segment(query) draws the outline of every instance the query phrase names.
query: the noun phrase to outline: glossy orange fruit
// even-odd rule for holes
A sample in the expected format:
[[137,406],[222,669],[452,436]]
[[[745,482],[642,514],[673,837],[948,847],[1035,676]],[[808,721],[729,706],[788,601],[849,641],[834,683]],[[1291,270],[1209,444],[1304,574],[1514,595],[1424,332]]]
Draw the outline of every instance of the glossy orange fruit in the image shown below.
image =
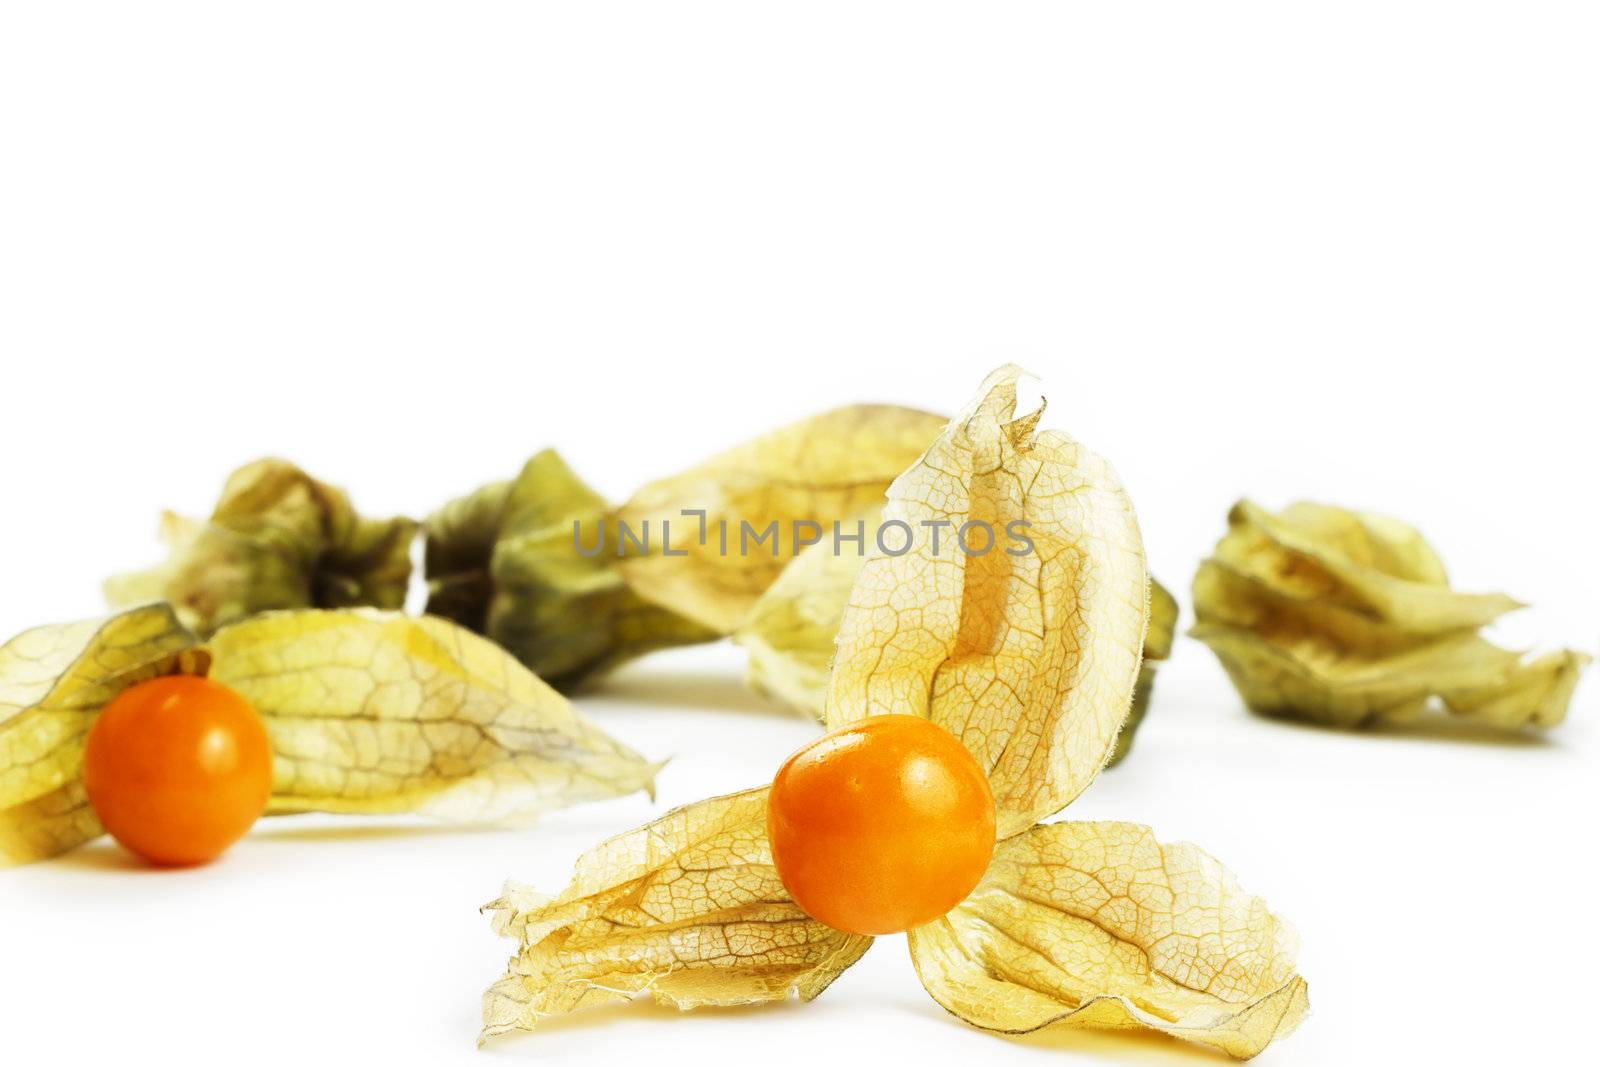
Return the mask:
[[768,835],[776,867],[784,886],[808,915],[839,930],[873,935],[897,932],[934,920],[958,904],[974,889],[987,867],[995,846],[995,806],[985,773],[968,750],[950,733],[920,716],[880,714],[830,732],[796,751],[778,770],[768,798]]
[[205,678],[171,675],[134,685],[107,703],[88,734],[84,760],[84,782],[91,805],[108,832],[126,848],[159,865],[193,865],[216,857],[247,831],[265,809],[271,790],[272,753],[265,727],[254,709],[234,690]]

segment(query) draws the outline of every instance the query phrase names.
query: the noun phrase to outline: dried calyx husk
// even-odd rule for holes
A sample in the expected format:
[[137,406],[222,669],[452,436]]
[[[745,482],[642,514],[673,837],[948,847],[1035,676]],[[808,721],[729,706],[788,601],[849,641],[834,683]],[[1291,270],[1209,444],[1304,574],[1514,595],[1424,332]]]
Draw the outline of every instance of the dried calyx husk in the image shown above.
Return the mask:
[[1243,500],[1230,511],[1228,532],[1198,570],[1192,589],[1197,623],[1190,634],[1212,647],[1251,710],[1343,727],[1413,720],[1424,714],[1435,696],[1453,716],[1495,729],[1547,728],[1562,722],[1587,656],[1576,651],[1558,651],[1535,657],[1501,648],[1478,635],[1481,627],[1522,604],[1502,594],[1469,594],[1451,590],[1441,560],[1417,530],[1392,518],[1302,501],[1275,514]]
[[368,519],[358,515],[344,491],[320,482],[286,460],[267,458],[240,467],[228,479],[211,517],[202,521],[164,513],[161,533],[170,550],[169,560],[153,569],[114,577],[104,584],[110,606],[124,607],[156,600],[170,601],[184,625],[204,637],[220,627],[264,611],[310,607],[335,608],[366,606],[395,610],[403,606],[411,573],[410,549],[417,523],[405,518]]
[[155,602],[103,618],[28,630],[0,647],[0,864],[35,861],[70,849],[102,833],[81,783],[84,741],[99,711],[124,688],[167,674],[204,674],[238,691],[261,714],[275,752],[270,812],[421,813],[447,820],[515,824],[568,804],[651,789],[657,766],[612,739],[582,717],[568,702],[492,643],[445,620],[364,609],[283,611],[260,614],[222,629],[203,645],[168,604]]
[[551,685],[567,688],[626,660],[654,650],[717,639],[719,633],[640,596],[627,585],[613,555],[579,553],[574,542],[574,525],[588,538],[598,537],[611,508],[555,452],[546,449],[529,460],[514,480],[488,485],[443,507],[425,520],[425,569],[429,593],[426,610],[490,637]]
[[567,689],[648,651],[721,638],[734,630],[796,552],[796,539],[827,531],[881,497],[889,482],[924,450],[946,422],[938,415],[887,405],[854,405],[825,413],[762,435],[680,474],[648,484],[615,509],[576,476],[560,456],[548,449],[532,458],[515,480],[491,484],[445,506],[425,521],[428,609],[498,641],[543,678]]
[[[1294,970],[1294,933],[1216,861],[1192,845],[1160,843],[1148,828],[1115,821],[1042,824],[1088,786],[1112,752],[1139,680],[1149,603],[1143,547],[1131,506],[1109,465],[1064,435],[1036,429],[1041,412],[1016,416],[1017,369],[1007,366],[986,380],[977,398],[890,487],[882,516],[920,530],[924,520],[1027,522],[1034,552],[937,553],[924,535],[904,555],[873,554],[852,583],[827,684],[824,721],[831,729],[876,713],[919,713],[953,732],[989,773],[1000,842],[979,889],[945,916],[907,934],[915,969],[936,1001],[975,1026],[1010,1034],[1053,1025],[1155,1029],[1246,1058],[1295,1027],[1307,1011],[1306,984]],[[513,884],[490,906],[497,930],[519,942],[505,974],[484,997],[485,1038],[587,1005],[644,993],[681,1008],[814,998],[868,949],[871,939],[830,929],[798,909],[775,872],[765,830],[765,788],[691,804],[602,844],[580,859],[572,884],[553,898]]]
[[[749,654],[748,683],[760,693],[823,721],[827,688],[839,629],[852,589],[867,559],[864,553],[836,551],[829,543],[807,547],[757,601],[732,636]],[[1114,765],[1126,756],[1149,707],[1157,665],[1171,655],[1178,613],[1177,602],[1160,583],[1151,578],[1149,623],[1144,642],[1140,673],[1132,705],[1107,766]],[[870,531],[882,521],[882,509],[876,505],[856,517]]]

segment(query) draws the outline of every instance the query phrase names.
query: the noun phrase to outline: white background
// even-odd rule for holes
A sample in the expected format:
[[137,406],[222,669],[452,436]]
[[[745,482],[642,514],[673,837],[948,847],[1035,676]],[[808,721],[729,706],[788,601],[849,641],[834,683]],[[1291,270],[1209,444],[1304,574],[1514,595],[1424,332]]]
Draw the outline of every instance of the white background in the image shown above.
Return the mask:
[[[1506,590],[1539,606],[1501,627],[1507,641],[1594,649],[1600,638],[1594,399],[1600,245],[1599,33],[1589,4],[799,5],[6,4],[0,11],[1,632],[97,612],[103,575],[153,561],[159,508],[204,513],[232,466],[277,453],[350,490],[366,511],[423,513],[552,444],[613,497],[789,418],[868,398],[954,410],[995,363],[1014,358],[1042,377],[1049,418],[1113,459],[1140,507],[1154,574],[1181,592],[1240,494],[1274,507],[1301,496],[1388,511],[1421,524],[1465,588]],[[640,797],[570,810],[527,832],[459,832],[308,817],[266,825],[214,867],[180,874],[143,871],[107,845],[0,877],[0,1061],[97,1062],[676,1063],[1206,1061],[1175,1042],[1062,1034],[1000,1040],[952,1021],[918,987],[899,938],[887,938],[816,1003],[683,1017],[639,1004],[472,1051],[478,996],[508,952],[474,911],[508,875],[558,889],[579,850],[670,805],[760,781],[814,729],[744,693],[733,649],[666,654],[629,669],[584,705],[615,734],[651,755],[675,754],[654,809]],[[1447,729],[1345,735],[1261,721],[1244,714],[1207,649],[1182,640],[1130,762],[1099,780],[1069,814],[1147,821],[1165,837],[1202,842],[1300,928],[1315,1014],[1267,1063],[1572,1061],[1588,1045],[1594,1004],[1598,683],[1588,677],[1565,725],[1548,739],[1498,743]]]

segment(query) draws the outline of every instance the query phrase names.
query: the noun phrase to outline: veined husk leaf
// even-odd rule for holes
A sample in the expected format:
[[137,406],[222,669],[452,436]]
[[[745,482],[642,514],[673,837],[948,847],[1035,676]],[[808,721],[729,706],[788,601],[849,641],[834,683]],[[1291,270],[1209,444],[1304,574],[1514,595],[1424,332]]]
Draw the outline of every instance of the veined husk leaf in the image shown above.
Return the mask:
[[0,647],[0,865],[29,862],[66,851],[101,834],[101,827],[89,806],[81,781],[84,740],[96,714],[104,704],[130,685],[169,673],[205,673],[207,658],[168,605],[156,603],[106,618],[30,629]]
[[1497,647],[1477,634],[1480,627],[1520,604],[1506,596],[1463,594],[1450,590],[1442,564],[1417,531],[1395,520],[1321,505],[1295,504],[1276,516],[1246,501],[1231,510],[1229,531],[1197,572],[1193,589],[1197,622],[1191,633],[1214,650],[1249,707],[1259,712],[1348,727],[1418,718],[1436,696],[1455,715],[1492,728],[1550,727],[1562,721],[1587,655],[1565,650],[1533,658]]
[[429,586],[428,613],[451,619],[501,645],[550,684],[566,689],[633,657],[653,650],[715,639],[720,634],[639,596],[626,585],[613,552],[586,555],[574,546],[574,524],[578,525],[585,548],[592,548],[610,506],[575,475],[556,451],[544,450],[529,460],[515,480],[491,484],[442,508],[425,521],[425,568]]
[[214,659],[210,676],[240,692],[263,716],[275,751],[272,812],[322,811],[352,813],[418,812],[450,820],[519,823],[558,807],[650,789],[658,767],[606,735],[500,647],[444,619],[356,609],[269,613],[223,628],[208,643]]
[[[823,722],[825,711],[828,679],[840,626],[853,586],[867,558],[848,544],[843,551],[835,551],[831,542],[808,547],[782,571],[778,578],[755,603],[732,636],[748,653],[747,679],[754,689]],[[861,528],[869,542],[881,519],[881,505],[875,504],[844,525],[850,534]]]
[[608,840],[579,858],[571,885],[557,897],[544,897],[513,883],[489,906],[496,930],[520,943],[504,975],[485,993],[483,1037],[536,1026],[540,1019],[593,1005],[626,1000],[647,990],[656,1001],[682,1009],[785,1000],[792,992],[807,1001],[815,997],[869,948],[871,938],[839,932],[807,917],[786,893],[773,865],[766,837],[766,788],[682,806],[648,825]]
[[[889,489],[882,520],[903,522],[917,535],[910,550],[901,555],[875,554],[862,566],[841,623],[828,694],[826,724],[831,728],[877,713],[925,715],[960,738],[989,773],[1002,838],[1018,833],[1070,803],[1103,767],[1130,708],[1146,629],[1148,593],[1143,547],[1132,507],[1109,464],[1059,431],[1036,431],[1042,411],[1015,416],[1020,368],[1004,367],[987,378],[976,400]],[[949,532],[969,522],[987,523],[994,532],[994,550],[969,556],[952,548]],[[942,551],[933,550],[929,522],[951,522]],[[1006,536],[1021,521],[1033,548],[1024,552]]]
[[358,516],[345,492],[321,482],[282,459],[262,459],[232,473],[210,518],[202,523],[165,513],[161,530],[171,552],[168,561],[150,570],[114,577],[104,584],[110,606],[119,607],[159,599],[173,603],[182,622],[204,637],[224,625],[263,611],[294,608],[370,606],[395,610],[403,606],[411,570],[410,547],[417,524],[406,518],[371,520]]
[[1161,844],[1147,827],[1117,822],[1066,822],[1040,826],[1000,844],[988,873],[972,895],[943,918],[907,934],[913,961],[925,987],[942,1006],[975,1026],[1018,1034],[1054,1024],[1100,1028],[1157,1030],[1246,1059],[1295,1028],[1308,1011],[1306,982],[1295,972],[1296,937],[1260,898],[1246,894],[1222,864],[1191,844]]
[[[834,523],[853,519],[863,510],[880,503],[887,485],[915,461],[946,424],[943,416],[889,405],[858,405],[841,408],[780,428],[721,454],[688,471],[646,485],[616,511],[615,520],[638,535],[650,528],[649,551],[640,553],[630,542],[619,564],[630,586],[640,595],[721,634],[731,633],[796,554],[798,541],[817,532],[804,526],[797,537],[795,523],[816,523],[824,537],[831,538]],[[756,543],[769,524],[776,524],[776,536]],[[704,538],[698,517],[683,515],[684,510],[704,511]],[[742,523],[750,526],[749,540],[741,541]],[[670,523],[670,545],[663,536],[663,523]]]
[[[828,683],[838,632],[852,587],[866,561],[865,553],[835,552],[829,543],[806,548],[757,602],[733,636],[749,655],[747,677],[753,688],[820,721],[824,718]],[[1107,766],[1114,765],[1125,756],[1148,708],[1157,664],[1171,655],[1178,612],[1177,603],[1170,593],[1152,578],[1150,585],[1150,616],[1132,705]],[[866,530],[873,531],[881,520],[881,508],[873,507],[858,517]]]

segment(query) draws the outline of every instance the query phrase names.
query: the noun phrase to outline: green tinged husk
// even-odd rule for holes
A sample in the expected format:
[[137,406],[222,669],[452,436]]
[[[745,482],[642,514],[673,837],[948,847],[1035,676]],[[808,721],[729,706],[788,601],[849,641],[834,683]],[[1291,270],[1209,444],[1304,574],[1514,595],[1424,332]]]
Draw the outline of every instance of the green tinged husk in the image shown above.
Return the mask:
[[1442,562],[1418,531],[1394,519],[1313,503],[1297,503],[1276,515],[1243,500],[1229,512],[1230,529],[1195,575],[1193,594],[1197,623],[1190,633],[1214,650],[1248,706],[1256,712],[1345,727],[1417,719],[1435,698],[1456,717],[1494,729],[1549,728],[1564,719],[1578,676],[1591,657],[1568,649],[1534,657],[1500,648],[1478,635],[1479,628],[1522,604],[1502,594],[1465,594],[1450,589]]
[[499,643],[544,680],[560,688],[569,688],[624,661],[654,650],[714,640],[720,634],[640,597],[627,586],[614,553],[602,551],[587,557],[574,546],[574,523],[578,524],[586,547],[593,544],[610,510],[606,502],[568,467],[554,450],[544,450],[529,460],[514,480],[490,484],[445,506],[424,520],[425,566],[429,592],[426,611],[452,620]]
[[168,561],[148,570],[114,577],[105,582],[105,595],[112,608],[165,599],[173,605],[182,623],[203,637],[228,624],[264,611],[309,607],[334,608],[365,606],[394,610],[403,606],[411,573],[410,550],[417,523],[405,518],[368,519],[358,515],[345,492],[319,481],[287,461],[268,458],[241,467],[231,475],[209,520],[196,521],[165,513],[161,532],[171,551]]

